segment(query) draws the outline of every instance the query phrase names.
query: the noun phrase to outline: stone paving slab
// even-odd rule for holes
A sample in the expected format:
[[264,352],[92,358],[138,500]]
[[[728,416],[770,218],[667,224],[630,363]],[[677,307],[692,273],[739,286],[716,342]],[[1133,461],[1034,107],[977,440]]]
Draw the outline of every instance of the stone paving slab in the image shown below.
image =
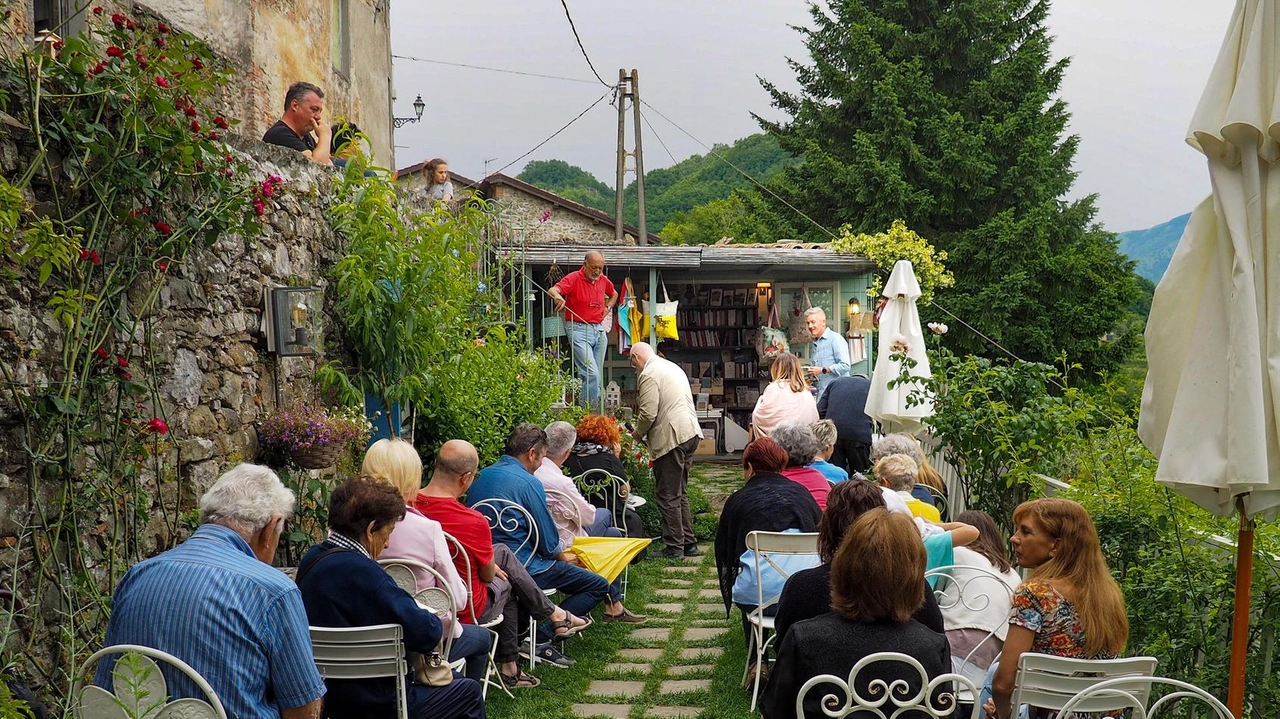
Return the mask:
[[708,659],[718,657],[723,653],[723,647],[695,647],[681,649],[678,655],[681,659],[692,659],[696,658],[701,659],[705,658]]
[[646,605],[646,610],[650,612],[654,612],[670,614],[680,614],[684,612],[684,605],[677,603],[660,603],[658,604],[650,604]]
[[574,716],[582,718],[603,716],[612,719],[626,719],[631,709],[631,705],[627,704],[572,704],[572,711]]
[[697,595],[699,598],[714,599],[723,599],[719,589],[715,588],[700,589]]
[[652,668],[650,664],[640,663],[617,663],[612,663],[606,664],[604,668],[606,672],[620,673],[633,672],[649,673]]
[[669,639],[671,630],[669,627],[651,627],[642,629],[633,630],[629,636],[632,640],[647,641],[665,641]]
[[691,627],[684,630],[683,638],[687,641],[697,641],[709,639],[721,636],[728,633],[728,629],[724,627]]
[[717,618],[696,618],[691,622],[691,626],[698,627],[722,627],[724,624],[724,620]]
[[723,615],[725,611],[725,608],[723,604],[710,604],[700,603],[696,605],[695,610],[699,614],[710,614]]
[[676,587],[692,587],[693,581],[684,579],[666,578],[661,578],[660,580],[665,586]]
[[673,598],[688,598],[690,589],[678,588],[660,588],[652,590],[655,596]]
[[671,676],[682,676],[690,674],[708,672],[706,673],[714,672],[715,665],[699,664],[692,665],[672,665],[667,667],[667,674]]
[[653,648],[624,648],[619,650],[617,658],[630,661],[655,661],[661,658],[664,650]]
[[644,691],[645,681],[594,680],[590,684],[587,691],[587,695],[598,696],[620,696],[628,698],[640,696]]
[[690,557],[689,556],[681,557],[681,561],[688,563],[700,563],[703,559],[703,555]]
[[701,712],[701,708],[688,706],[651,706],[647,711],[647,716],[665,719],[691,719],[697,716]]
[[663,568],[663,572],[678,573],[676,574],[687,573],[693,573],[698,572],[700,568],[695,566],[679,565],[674,565]]
[[659,692],[663,694],[671,694],[704,691],[710,689],[711,685],[711,679],[687,679],[685,680],[669,680],[663,681],[660,685]]

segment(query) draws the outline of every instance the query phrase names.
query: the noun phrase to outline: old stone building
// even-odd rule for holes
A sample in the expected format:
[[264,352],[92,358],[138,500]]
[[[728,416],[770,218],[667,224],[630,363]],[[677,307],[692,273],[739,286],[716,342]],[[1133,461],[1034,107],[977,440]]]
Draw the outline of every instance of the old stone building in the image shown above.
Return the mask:
[[[392,110],[393,95],[388,0],[149,0],[132,4],[140,10],[159,15],[175,27],[201,37],[234,68],[233,86],[222,100],[226,113],[243,121],[237,131],[247,137],[259,137],[281,115],[284,93],[290,84],[299,80],[315,83],[325,90],[328,116],[349,118],[369,136],[376,160],[393,167]],[[12,25],[29,38],[45,28],[66,36],[84,30],[92,6],[106,6],[127,11],[131,3],[106,0],[0,0],[0,6],[11,13]]]
[[[583,205],[507,175],[496,173],[478,183],[451,171],[450,176],[456,192],[473,191],[493,203],[497,211],[498,223],[509,236],[502,240],[537,244],[616,244],[613,217],[605,212]],[[403,168],[397,172],[397,181],[412,189],[427,189],[426,161]],[[638,229],[626,224],[622,244],[637,245]],[[647,244],[660,244],[662,239],[655,233],[649,232]]]

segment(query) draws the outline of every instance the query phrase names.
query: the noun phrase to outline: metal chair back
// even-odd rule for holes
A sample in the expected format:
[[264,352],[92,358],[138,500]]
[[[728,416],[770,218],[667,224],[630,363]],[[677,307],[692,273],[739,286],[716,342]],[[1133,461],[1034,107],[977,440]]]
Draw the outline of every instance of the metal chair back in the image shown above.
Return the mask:
[[398,714],[401,719],[408,719],[408,711],[405,678],[408,668],[403,638],[403,629],[398,623],[344,628],[310,627],[314,660],[323,678],[341,680],[383,678],[395,678]]
[[[807,719],[803,703],[813,688],[825,685],[834,687],[819,699],[820,712],[816,716],[840,719],[853,715],[859,719],[892,719],[923,716],[954,719],[979,719],[981,708],[971,703],[967,711],[961,706],[961,695],[978,696],[978,689],[972,681],[963,675],[948,673],[930,679],[924,667],[913,657],[895,652],[879,652],[867,656],[858,661],[850,671],[847,679],[828,674],[814,677],[804,683],[797,694],[795,708],[797,719]],[[869,669],[879,675],[885,670],[885,663],[899,664],[901,670],[891,682],[880,677],[868,677],[860,682],[858,676]],[[865,696],[856,690],[860,683],[867,684],[869,695]]]
[[516,546],[510,548],[517,556],[527,547],[532,550],[523,562],[527,567],[540,543],[539,530],[529,510],[517,503],[506,499],[492,498],[475,503],[471,508],[484,515],[492,532],[500,532],[519,538],[522,525],[525,533]]
[[[1130,710],[1130,719],[1159,719],[1165,716],[1178,716],[1184,719],[1196,718],[1233,719],[1231,712],[1223,702],[1199,687],[1181,680],[1159,677],[1135,677],[1103,681],[1079,693],[1066,703],[1058,715],[1059,719],[1075,719],[1077,708],[1104,697],[1114,698]],[[1163,690],[1160,697],[1149,706],[1145,706],[1145,698],[1157,684]],[[1139,684],[1145,687],[1141,697],[1131,689]]]
[[[108,646],[92,654],[81,666],[72,687],[73,704],[71,715],[77,719],[103,719],[120,716],[122,708],[129,716],[180,716],[191,719],[227,719],[226,711],[211,685],[193,668],[180,659],[163,651],[146,646],[125,644]],[[190,680],[204,694],[208,701],[186,698],[169,701],[169,692],[165,677],[156,660]],[[113,693],[97,686],[83,686],[83,679],[92,667],[104,657],[121,654],[112,667]]]
[[[1026,652],[1020,655],[1011,704],[1015,706],[1027,705],[1055,711],[1060,710],[1077,695],[1107,680],[1119,680],[1111,687],[1123,689],[1128,695],[1122,697],[1113,691],[1080,699],[1075,705],[1075,710],[1082,712],[1108,712],[1130,706],[1124,702],[1133,698],[1145,705],[1150,687],[1147,679],[1153,676],[1158,660],[1153,657],[1138,657],[1104,660],[1086,660]],[[1139,680],[1126,683],[1127,678]]]

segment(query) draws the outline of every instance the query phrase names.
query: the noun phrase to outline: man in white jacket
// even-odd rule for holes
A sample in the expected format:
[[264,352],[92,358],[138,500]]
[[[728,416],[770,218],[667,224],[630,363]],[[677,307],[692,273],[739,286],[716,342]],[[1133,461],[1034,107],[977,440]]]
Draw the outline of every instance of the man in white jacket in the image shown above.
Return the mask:
[[646,442],[652,454],[657,500],[661,515],[661,534],[665,544],[664,557],[697,556],[700,552],[694,532],[686,491],[693,454],[703,436],[698,420],[688,378],[678,365],[657,356],[652,346],[645,342],[638,342],[631,348],[630,361],[638,373],[638,405],[636,434]]

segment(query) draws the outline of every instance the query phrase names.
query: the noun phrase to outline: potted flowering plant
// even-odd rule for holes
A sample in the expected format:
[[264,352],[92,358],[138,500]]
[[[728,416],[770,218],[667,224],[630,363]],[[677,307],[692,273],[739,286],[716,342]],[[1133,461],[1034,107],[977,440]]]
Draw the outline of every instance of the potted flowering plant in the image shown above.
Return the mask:
[[280,408],[265,418],[258,426],[259,441],[265,448],[288,452],[293,461],[305,469],[319,469],[332,466],[349,446],[366,442],[371,431],[371,426],[360,407],[326,408],[312,406],[306,403],[297,406]]

